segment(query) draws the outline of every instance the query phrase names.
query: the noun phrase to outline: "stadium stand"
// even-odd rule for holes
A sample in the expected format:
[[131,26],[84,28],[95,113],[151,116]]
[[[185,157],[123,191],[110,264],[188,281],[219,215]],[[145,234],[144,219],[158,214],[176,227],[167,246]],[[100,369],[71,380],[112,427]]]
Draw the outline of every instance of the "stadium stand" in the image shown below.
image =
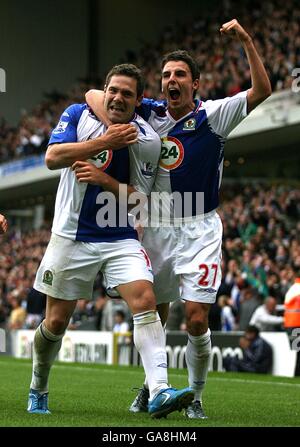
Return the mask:
[[[278,0],[262,2],[246,0],[238,4],[229,0],[219,3],[213,14],[204,10],[199,18],[193,19],[179,26],[178,23],[166,27],[155,44],[146,43],[139,52],[129,51],[122,61],[134,63],[143,69],[147,81],[146,85],[145,96],[159,98],[161,94],[160,81],[160,59],[163,54],[178,48],[187,49],[198,61],[202,72],[199,94],[202,99],[215,99],[232,95],[249,87],[250,75],[246,60],[238,43],[232,40],[222,41],[218,33],[220,17],[226,20],[236,16],[254,38],[255,43],[269,74],[273,91],[280,91],[290,88],[293,81],[291,74],[292,68],[300,66],[300,8],[297,0],[287,0],[283,6]],[[44,152],[50,132],[62,112],[70,103],[83,102],[84,94],[90,87],[104,87],[100,78],[96,83],[89,80],[83,80],[74,86],[65,94],[54,92],[48,94],[45,99],[30,112],[24,111],[18,126],[14,128],[0,116],[0,163]]]
[[[295,188],[289,186],[261,184],[251,184],[245,185],[236,184],[223,187],[223,203],[219,210],[224,225],[223,244],[223,280],[218,294],[231,296],[231,302],[236,320],[236,328],[239,328],[239,321],[241,306],[250,290],[250,297],[257,297],[257,305],[270,295],[275,297],[279,305],[283,304],[286,292],[293,282],[297,271],[300,267],[300,191]],[[12,230],[2,237],[0,243],[0,297],[2,321],[8,318],[13,306],[12,299],[18,296],[25,308],[28,295],[30,291],[37,268],[47,245],[50,234],[49,225],[39,230],[21,233]],[[101,286],[98,281],[95,286],[95,290]]]

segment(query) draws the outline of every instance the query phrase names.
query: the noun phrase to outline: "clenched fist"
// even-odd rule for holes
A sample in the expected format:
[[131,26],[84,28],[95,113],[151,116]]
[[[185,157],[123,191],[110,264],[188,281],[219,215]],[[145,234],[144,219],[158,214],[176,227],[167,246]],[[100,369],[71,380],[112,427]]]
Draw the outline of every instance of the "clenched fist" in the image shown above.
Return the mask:
[[221,34],[226,35],[238,37],[241,42],[244,43],[251,41],[251,37],[249,35],[239,23],[236,19],[231,20],[231,21],[224,23],[220,29]]

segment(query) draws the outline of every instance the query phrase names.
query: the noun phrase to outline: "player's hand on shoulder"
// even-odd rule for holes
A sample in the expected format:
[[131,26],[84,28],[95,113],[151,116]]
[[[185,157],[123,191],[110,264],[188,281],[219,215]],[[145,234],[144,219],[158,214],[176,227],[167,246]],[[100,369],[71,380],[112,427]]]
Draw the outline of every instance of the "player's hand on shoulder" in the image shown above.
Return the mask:
[[110,149],[115,150],[120,149],[132,144],[136,143],[138,138],[138,132],[135,126],[131,124],[113,124],[109,126],[106,132],[103,136],[106,139]]
[[223,35],[228,35],[232,37],[237,37],[243,43],[247,43],[245,42],[251,41],[251,37],[249,35],[236,19],[234,19],[230,21],[223,24],[220,29],[220,33]]

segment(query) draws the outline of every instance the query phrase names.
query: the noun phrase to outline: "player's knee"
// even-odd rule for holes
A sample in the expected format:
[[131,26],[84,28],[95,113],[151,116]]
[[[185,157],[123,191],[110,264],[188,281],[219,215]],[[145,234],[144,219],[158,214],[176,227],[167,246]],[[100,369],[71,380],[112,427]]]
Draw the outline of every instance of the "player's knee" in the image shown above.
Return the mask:
[[138,313],[146,311],[155,309],[156,307],[156,302],[154,293],[151,287],[147,288],[138,291],[135,296],[134,299],[134,303],[135,313]]
[[186,322],[187,328],[187,332],[191,334],[192,335],[200,335],[205,334],[208,328],[208,324],[206,316],[202,313],[194,313],[188,317]]
[[63,333],[66,329],[69,323],[69,319],[62,315],[54,315],[47,318],[45,323],[48,330],[55,335],[59,335]]

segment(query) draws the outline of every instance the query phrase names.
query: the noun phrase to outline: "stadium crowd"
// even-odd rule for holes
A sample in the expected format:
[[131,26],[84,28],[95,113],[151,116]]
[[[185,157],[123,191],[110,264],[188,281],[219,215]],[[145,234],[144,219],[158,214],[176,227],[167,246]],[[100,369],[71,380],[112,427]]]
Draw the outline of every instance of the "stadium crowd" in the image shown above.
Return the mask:
[[[219,212],[224,225],[223,244],[223,279],[218,294],[218,299],[211,312],[211,328],[217,330],[245,330],[250,321],[255,309],[272,296],[278,305],[283,303],[285,294],[300,270],[300,191],[290,186],[259,184],[238,185],[225,183],[222,189],[223,200]],[[22,234],[12,228],[0,238],[0,324],[11,328],[34,327],[42,319],[45,303],[44,298],[33,291],[32,286],[36,271],[47,245],[50,235],[49,224],[42,229]],[[88,329],[111,330],[113,326],[113,315],[118,310],[125,310],[126,318],[130,323],[130,314],[122,300],[111,300],[104,294],[100,275],[94,285],[94,299],[91,303],[79,302],[71,323],[71,328],[76,329],[89,321]],[[222,318],[232,314],[231,325],[222,325]],[[41,303],[38,310],[33,310],[37,302]],[[183,322],[178,321],[178,330]]]
[[[215,99],[232,95],[249,87],[250,74],[248,66],[239,43],[220,36],[218,31],[220,27],[220,16],[225,21],[236,17],[253,38],[269,75],[273,91],[290,88],[293,78],[291,74],[293,67],[300,67],[300,6],[296,0],[288,0],[283,4],[278,0],[262,2],[246,0],[238,3],[228,0],[222,0],[212,11],[202,10],[200,18],[194,18],[184,24],[176,23],[166,26],[156,44],[144,44],[139,52],[128,51],[122,62],[131,62],[143,68],[146,79],[145,96],[159,98],[161,94],[159,61],[164,53],[180,48],[188,50],[199,62],[201,70],[201,78],[199,94],[202,99]],[[84,93],[91,88],[103,87],[101,79],[93,82],[83,79],[66,94],[55,92],[48,94],[43,102],[35,107],[30,113],[23,111],[18,127],[13,127],[0,117],[0,163],[20,158],[45,151],[50,133],[63,110],[71,103],[84,101]]]
[[[219,292],[219,298],[211,313],[211,327],[217,329],[245,329],[255,309],[269,297],[275,297],[277,304],[282,304],[287,290],[300,267],[300,191],[291,187],[280,186],[250,185],[246,186],[224,185],[222,191],[224,198],[219,211],[224,225],[223,244],[223,279]],[[293,79],[290,71],[300,65],[300,6],[296,0],[287,0],[284,5],[278,0],[262,2],[246,0],[238,4],[230,0],[223,0],[211,11],[202,10],[200,16],[182,24],[178,23],[166,26],[156,44],[144,44],[139,52],[128,51],[123,61],[134,63],[143,68],[146,79],[145,96],[159,98],[161,94],[159,61],[164,53],[180,48],[188,50],[199,62],[201,70],[200,97],[204,99],[215,99],[235,94],[249,87],[250,72],[239,44],[218,34],[221,16],[223,22],[235,16],[250,33],[267,69],[274,91],[290,88]],[[22,234],[12,228],[0,239],[0,325],[7,325],[12,329],[20,327],[33,327],[43,314],[44,299],[39,297],[43,305],[36,309],[33,303],[38,300],[38,295],[31,289],[35,274],[49,240],[50,226],[46,224],[43,229]],[[12,127],[0,116],[0,163],[44,152],[47,146],[50,133],[62,112],[70,103],[83,102],[85,92],[93,87],[102,87],[102,79],[93,82],[83,79],[66,94],[55,92],[47,94],[44,100],[29,113],[23,110],[18,127]],[[96,329],[111,329],[113,324],[113,308],[102,289],[100,276],[95,283],[95,299],[92,304],[80,303],[74,314],[72,322],[73,328],[78,328],[84,321],[93,319]],[[115,301],[117,308],[122,310],[122,303]],[[182,327],[182,320],[177,326]]]

